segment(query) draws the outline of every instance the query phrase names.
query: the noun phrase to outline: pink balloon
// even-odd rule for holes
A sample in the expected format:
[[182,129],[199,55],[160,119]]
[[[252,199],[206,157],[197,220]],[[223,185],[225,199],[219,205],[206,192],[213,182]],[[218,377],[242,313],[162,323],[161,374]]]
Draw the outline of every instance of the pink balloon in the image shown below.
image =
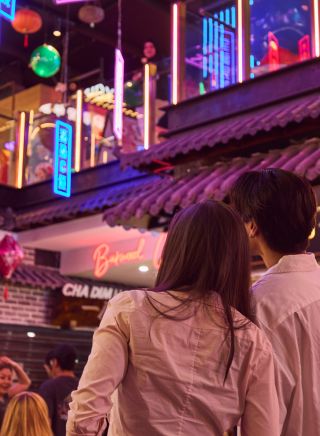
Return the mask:
[[7,235],[0,241],[0,275],[8,280],[10,278],[17,267],[22,261],[24,256],[23,251],[21,247],[15,239],[11,235]]

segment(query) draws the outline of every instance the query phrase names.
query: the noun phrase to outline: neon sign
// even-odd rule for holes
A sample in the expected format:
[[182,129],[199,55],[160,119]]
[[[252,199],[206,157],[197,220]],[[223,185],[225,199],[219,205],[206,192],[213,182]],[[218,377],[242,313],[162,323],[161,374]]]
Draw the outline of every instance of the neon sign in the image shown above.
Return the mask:
[[88,1],[86,0],[55,0],[55,3],[58,5],[60,5],[72,3],[78,3]]
[[236,25],[235,14],[235,7],[226,9],[214,14],[214,18],[208,18],[204,17],[202,21],[202,71],[203,79],[209,79],[210,83],[210,90],[223,88],[232,84],[236,83],[236,46],[235,29]]
[[70,197],[71,193],[71,171],[72,149],[72,126],[62,121],[58,120],[55,127],[55,135],[54,158],[53,190],[55,194],[66,197]]
[[16,4],[16,0],[0,0],[0,15],[12,21],[13,20],[15,16]]
[[145,246],[146,238],[141,238],[138,243],[137,247],[135,250],[123,252],[119,251],[110,254],[110,246],[104,243],[98,246],[95,250],[93,254],[94,268],[94,273],[95,277],[99,278],[103,277],[112,266],[118,266],[121,264],[139,260],[143,259],[144,257],[143,251]]
[[122,113],[123,105],[123,99],[124,77],[124,60],[120,50],[116,48],[115,53],[115,83],[114,87],[115,99],[114,111],[113,124],[113,128],[114,134],[117,140],[121,142],[122,138],[123,128],[123,111]]

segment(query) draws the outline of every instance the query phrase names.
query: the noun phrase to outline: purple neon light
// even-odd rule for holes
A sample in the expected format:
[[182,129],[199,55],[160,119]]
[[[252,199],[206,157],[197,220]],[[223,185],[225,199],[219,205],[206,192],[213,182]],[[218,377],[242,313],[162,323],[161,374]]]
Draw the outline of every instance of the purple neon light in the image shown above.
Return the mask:
[[54,3],[58,5],[73,3],[78,3],[88,1],[86,0],[54,0]]
[[114,134],[118,141],[122,141],[123,123],[123,99],[124,77],[124,59],[119,49],[115,49],[115,85],[114,83],[115,94],[114,114],[113,119],[113,126]]

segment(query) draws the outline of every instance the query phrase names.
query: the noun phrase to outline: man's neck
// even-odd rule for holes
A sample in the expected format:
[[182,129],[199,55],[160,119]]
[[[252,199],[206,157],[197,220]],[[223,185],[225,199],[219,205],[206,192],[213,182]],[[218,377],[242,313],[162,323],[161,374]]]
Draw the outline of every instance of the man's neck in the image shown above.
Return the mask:
[[[263,243],[260,247],[259,253],[262,258],[265,265],[268,269],[277,264],[282,257],[286,255],[285,254],[274,251],[264,244]],[[307,252],[305,251],[298,253],[288,253],[292,255],[304,254]]]
[[260,244],[259,251],[259,253],[262,258],[265,265],[268,269],[277,264],[279,261],[283,256],[283,254],[278,252],[274,251],[264,244]]

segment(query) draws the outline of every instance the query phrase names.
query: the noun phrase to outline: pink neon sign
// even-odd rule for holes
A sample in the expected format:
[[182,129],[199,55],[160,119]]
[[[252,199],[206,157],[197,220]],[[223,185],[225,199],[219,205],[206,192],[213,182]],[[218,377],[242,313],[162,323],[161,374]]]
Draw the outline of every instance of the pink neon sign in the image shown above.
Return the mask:
[[74,3],[78,3],[88,1],[86,0],[54,0],[55,4],[59,5],[64,4]]
[[114,82],[115,98],[114,96],[115,102],[114,109],[113,126],[114,134],[117,139],[120,143],[122,139],[123,125],[123,110],[122,112],[123,104],[123,98],[124,76],[124,60],[120,50],[116,48],[115,53],[115,84]]
[[115,253],[110,253],[110,246],[107,244],[102,244],[98,246],[95,250],[93,254],[94,268],[94,275],[98,278],[103,277],[111,267],[115,266],[119,266],[121,264],[139,260],[143,259],[145,257],[143,252],[144,250],[146,239],[142,238],[138,241],[138,245],[135,250],[123,252],[119,251],[113,252]]

